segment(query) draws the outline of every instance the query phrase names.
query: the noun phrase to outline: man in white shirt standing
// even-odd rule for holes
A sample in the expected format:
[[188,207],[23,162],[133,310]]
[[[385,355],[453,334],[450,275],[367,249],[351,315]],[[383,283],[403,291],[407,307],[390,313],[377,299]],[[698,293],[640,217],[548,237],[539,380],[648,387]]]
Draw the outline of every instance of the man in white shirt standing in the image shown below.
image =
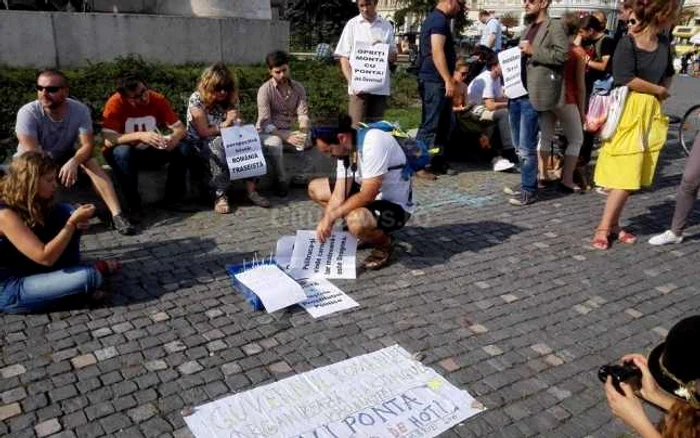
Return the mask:
[[496,53],[501,52],[502,42],[502,28],[499,20],[486,10],[481,10],[479,13],[479,19],[483,25],[481,39],[479,45],[487,47]]
[[[335,51],[335,56],[339,57],[343,74],[348,82],[349,104],[349,112],[354,126],[361,122],[371,122],[381,120],[387,105],[387,100],[390,93],[390,77],[389,64],[396,62],[397,49],[394,37],[393,25],[378,15],[375,9],[379,0],[356,0],[360,14],[347,22],[342,33]],[[371,93],[357,91],[352,88],[353,69],[350,60],[357,42],[362,42],[370,44],[376,44],[381,43],[389,45],[389,54],[384,81]]]
[[324,208],[324,213],[316,228],[317,238],[323,243],[330,235],[337,220],[344,220],[350,233],[373,248],[372,254],[363,262],[364,269],[378,269],[387,264],[393,252],[391,233],[404,227],[416,207],[412,198],[411,178],[403,173],[407,158],[399,143],[390,133],[377,129],[369,129],[360,134],[352,126],[349,116],[342,116],[337,126],[313,128],[311,132],[312,141],[321,152],[337,159],[336,176],[328,178],[318,178],[311,181],[308,188],[309,197]]
[[486,69],[468,84],[468,103],[473,106],[471,111],[480,121],[493,123],[497,126],[502,146],[501,152],[493,160],[494,171],[502,171],[511,169],[515,166],[511,160],[515,161],[516,157],[511,137],[507,98],[503,94],[501,82],[502,71],[496,55],[490,54],[486,59]]

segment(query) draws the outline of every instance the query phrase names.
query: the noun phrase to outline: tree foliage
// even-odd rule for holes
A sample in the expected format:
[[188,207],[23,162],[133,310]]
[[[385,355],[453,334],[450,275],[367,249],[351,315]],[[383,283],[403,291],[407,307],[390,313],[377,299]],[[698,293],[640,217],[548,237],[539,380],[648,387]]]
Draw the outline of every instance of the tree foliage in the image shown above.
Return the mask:
[[501,24],[508,30],[508,29],[517,27],[519,24],[519,19],[515,14],[511,13],[505,13],[500,19]]
[[[401,27],[405,24],[407,17],[414,17],[418,23],[423,21],[430,11],[434,8],[436,3],[435,0],[399,0],[398,3],[401,7],[394,15],[394,20],[398,28]],[[473,21],[468,18],[466,13],[464,14],[459,14],[454,21],[454,33],[456,36],[460,35],[465,28],[473,24]]]
[[290,0],[285,10],[284,18],[290,22],[291,40],[293,48],[304,49],[314,48],[319,43],[333,43],[338,40],[345,24],[349,19],[358,14],[358,10],[356,4],[347,0]]

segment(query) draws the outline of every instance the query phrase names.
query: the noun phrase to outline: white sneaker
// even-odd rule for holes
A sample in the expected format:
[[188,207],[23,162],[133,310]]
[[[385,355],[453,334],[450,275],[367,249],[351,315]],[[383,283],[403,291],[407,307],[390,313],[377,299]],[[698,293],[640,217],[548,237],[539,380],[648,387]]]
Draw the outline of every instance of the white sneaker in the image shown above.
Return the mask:
[[649,239],[649,244],[658,246],[662,245],[671,244],[677,244],[682,243],[683,239],[682,235],[680,236],[675,235],[671,230],[668,230],[663,233],[655,236]]
[[515,165],[515,164],[506,159],[505,159],[501,157],[495,157],[492,161],[493,167],[493,171],[498,172],[502,172],[511,169],[516,166]]

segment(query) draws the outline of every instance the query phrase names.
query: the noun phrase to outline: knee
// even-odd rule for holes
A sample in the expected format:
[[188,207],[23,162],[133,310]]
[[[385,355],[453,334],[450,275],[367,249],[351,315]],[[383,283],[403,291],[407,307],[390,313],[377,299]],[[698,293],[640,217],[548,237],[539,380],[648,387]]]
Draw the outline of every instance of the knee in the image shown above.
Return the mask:
[[307,188],[307,192],[310,199],[317,202],[321,201],[325,201],[323,194],[324,193],[323,186],[324,182],[327,185],[325,178],[318,178],[311,181],[310,182]]
[[376,228],[376,221],[370,212],[365,208],[359,208],[350,212],[350,213],[345,217],[349,232],[354,236],[359,238],[369,231]]
[[121,164],[127,163],[130,159],[131,155],[131,145],[118,145],[109,149],[105,156],[108,160],[114,163]]
[[686,193],[692,194],[697,192],[700,187],[700,178],[689,178],[684,176],[681,181],[679,187],[679,191]]

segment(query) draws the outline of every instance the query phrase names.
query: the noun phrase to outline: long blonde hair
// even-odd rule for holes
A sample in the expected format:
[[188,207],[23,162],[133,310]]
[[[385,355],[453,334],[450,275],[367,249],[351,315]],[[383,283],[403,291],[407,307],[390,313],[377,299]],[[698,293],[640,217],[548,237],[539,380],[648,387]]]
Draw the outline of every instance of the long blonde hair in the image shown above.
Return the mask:
[[[205,69],[201,75],[198,82],[197,89],[204,104],[207,109],[212,109],[219,103],[225,110],[238,108],[238,97],[237,82],[233,74],[224,63],[218,62]],[[216,101],[215,95],[217,88],[230,88],[229,97],[228,101],[222,104]]]
[[660,424],[660,428],[663,438],[700,438],[700,410],[690,405],[690,403],[683,401],[677,401],[667,413]]
[[42,152],[27,152],[12,160],[7,175],[0,179],[0,201],[16,212],[29,227],[44,226],[46,214],[51,200],[39,198],[38,193],[40,181],[43,176],[49,173],[56,173],[58,169],[57,165],[49,156]]

